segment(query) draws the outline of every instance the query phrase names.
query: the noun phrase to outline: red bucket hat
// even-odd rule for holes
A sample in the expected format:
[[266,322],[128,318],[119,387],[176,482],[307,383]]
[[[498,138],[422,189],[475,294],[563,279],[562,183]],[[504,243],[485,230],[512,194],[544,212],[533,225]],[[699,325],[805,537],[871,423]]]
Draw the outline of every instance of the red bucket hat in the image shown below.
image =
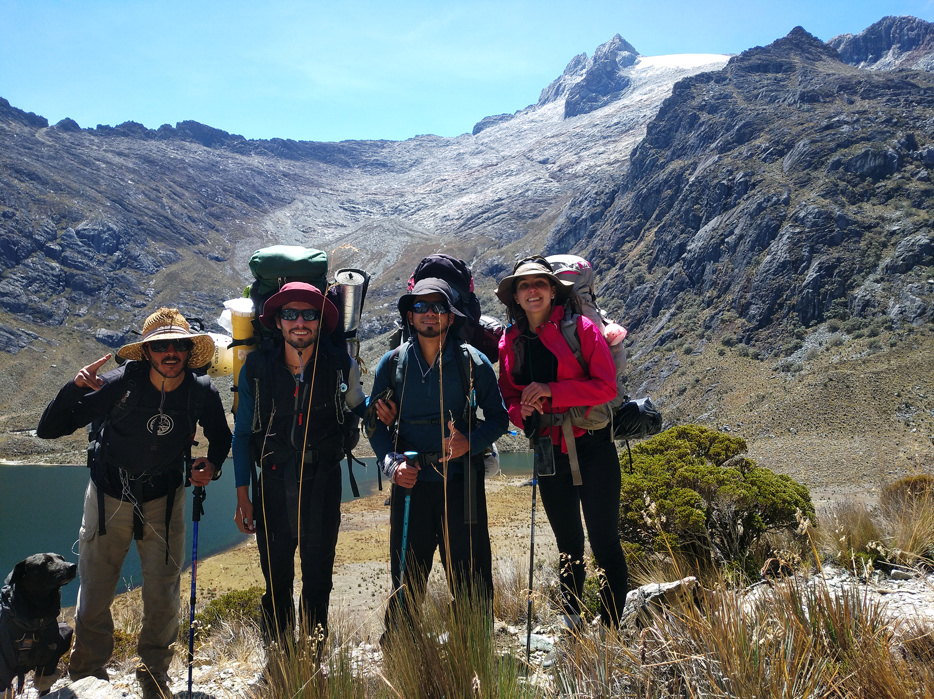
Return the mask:
[[308,303],[322,312],[321,324],[326,333],[332,333],[338,325],[339,313],[337,307],[316,288],[310,284],[302,282],[288,282],[280,290],[265,301],[260,321],[265,327],[276,330],[276,317],[279,309],[289,303],[296,302]]

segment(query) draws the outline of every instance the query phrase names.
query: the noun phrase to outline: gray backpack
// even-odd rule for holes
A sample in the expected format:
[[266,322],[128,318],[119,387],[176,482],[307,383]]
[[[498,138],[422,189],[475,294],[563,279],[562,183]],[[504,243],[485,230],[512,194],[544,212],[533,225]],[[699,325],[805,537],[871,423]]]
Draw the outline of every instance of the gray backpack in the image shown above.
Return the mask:
[[[594,276],[592,267],[588,261],[578,256],[565,254],[546,257],[558,279],[574,283],[569,299],[566,303],[566,313],[561,325],[562,334],[584,370],[589,371],[581,352],[581,345],[577,330],[577,319],[580,314],[591,320],[606,337],[606,330],[611,321],[597,303],[593,285]],[[610,424],[614,413],[626,400],[626,392],[623,384],[627,360],[626,350],[622,342],[611,344],[607,341],[616,369],[617,394],[611,401],[597,406],[577,406],[568,411],[572,425],[589,430],[601,429]]]

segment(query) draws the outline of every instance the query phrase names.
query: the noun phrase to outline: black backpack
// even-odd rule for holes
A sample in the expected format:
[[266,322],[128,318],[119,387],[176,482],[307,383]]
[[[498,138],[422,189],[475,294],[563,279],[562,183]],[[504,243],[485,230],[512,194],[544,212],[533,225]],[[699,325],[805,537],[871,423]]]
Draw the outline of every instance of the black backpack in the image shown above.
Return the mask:
[[[149,365],[141,361],[132,361],[127,363],[121,382],[122,398],[115,403],[108,414],[92,422],[88,427],[87,465],[91,470],[92,479],[98,486],[98,530],[101,535],[106,535],[106,518],[100,484],[106,483],[107,473],[103,458],[102,450],[107,429],[114,424],[128,417],[139,403],[143,391],[139,385],[144,381],[148,381]],[[197,444],[195,440],[198,422],[204,411],[212,383],[209,376],[195,374],[188,396],[188,403],[186,412],[189,422],[189,441],[184,455],[187,485],[187,470],[191,468],[193,462],[191,447]],[[166,499],[166,530],[168,527],[173,507],[175,490],[171,488]],[[138,516],[134,516],[134,537],[138,539],[142,538],[142,521]],[[169,546],[166,540],[166,562],[169,557]]]
[[[439,278],[447,282],[455,293],[454,304],[467,318],[461,323],[458,333],[459,338],[473,346],[485,355],[495,365],[498,360],[498,346],[505,329],[504,325],[497,319],[481,313],[480,303],[475,293],[472,273],[464,261],[444,253],[437,253],[421,259],[408,283],[408,291],[412,290],[417,282],[425,278]],[[404,328],[398,340],[408,339],[407,329]]]
[[[109,426],[119,422],[129,416],[139,403],[142,393],[139,387],[142,382],[148,381],[149,366],[145,361],[127,362],[123,377],[120,379],[122,398],[115,403],[108,414],[92,422],[88,427],[87,465],[92,471],[92,475],[104,475],[104,465],[101,450],[103,446],[105,433]],[[189,392],[187,412],[189,423],[190,444],[185,455],[186,466],[190,466],[192,460],[190,447],[196,444],[195,439],[197,428],[197,423],[204,411],[211,385],[211,379],[206,375],[196,375],[192,377],[193,383]]]
[[[266,300],[289,282],[306,282],[319,290],[337,307],[339,314],[338,324],[334,331],[324,336],[331,352],[338,355],[345,353],[354,358],[363,371],[359,356],[359,344],[356,334],[357,328],[344,317],[348,312],[347,299],[341,297],[341,284],[355,285],[354,292],[357,296],[357,308],[362,309],[370,277],[366,272],[356,269],[338,269],[335,285],[328,282],[329,264],[327,252],[311,248],[287,245],[274,245],[254,251],[249,263],[254,280],[249,289],[249,296],[253,303],[254,315],[252,323],[254,336],[247,340],[234,340],[233,345],[254,344],[257,349],[271,349],[281,342],[281,335],[263,326],[260,320]],[[359,497],[359,490],[351,467],[354,462],[366,466],[351,453],[360,441],[360,420],[347,410],[342,426],[350,484],[355,497]]]

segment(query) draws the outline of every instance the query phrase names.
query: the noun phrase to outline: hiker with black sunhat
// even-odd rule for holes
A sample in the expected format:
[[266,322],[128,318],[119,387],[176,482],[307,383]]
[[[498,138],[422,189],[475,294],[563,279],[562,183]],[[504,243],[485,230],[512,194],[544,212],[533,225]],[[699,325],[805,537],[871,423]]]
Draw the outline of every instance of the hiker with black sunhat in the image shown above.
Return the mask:
[[[188,322],[176,308],[161,308],[144,321],[141,340],[124,346],[116,354],[129,362],[114,370],[99,375],[110,354],[82,368],[47,407],[37,429],[37,436],[51,440],[91,424],[88,457],[91,479],[86,491],[79,541],[78,575],[80,582],[75,622],[75,645],[70,657],[69,674],[73,681],[91,675],[108,680],[106,667],[114,648],[113,621],[110,608],[131,541],[135,540],[142,567],[143,620],[137,648],[141,663],[136,672],[145,699],[169,696],[168,672],[178,634],[180,601],[180,574],[185,555],[184,487],[187,475],[194,486],[204,486],[218,477],[231,445],[231,434],[219,394],[208,378],[191,371],[207,364],[215,352],[210,335],[191,332]],[[206,457],[190,460],[197,422],[209,443]]]
[[[490,361],[473,347],[457,339],[456,327],[464,315],[456,308],[449,283],[436,278],[424,278],[397,302],[403,323],[410,327],[409,340],[384,355],[377,367],[373,387],[373,407],[380,410],[370,441],[379,462],[393,483],[390,520],[391,577],[395,589],[404,591],[391,597],[384,622],[391,633],[401,621],[413,616],[422,599],[434,552],[438,550],[455,603],[474,594],[491,608],[493,591],[491,551],[484,486],[483,452],[508,428],[508,418]],[[405,506],[404,489],[411,489],[407,528],[404,532]],[[402,541],[406,541],[404,577],[402,569]],[[407,463],[403,452],[417,452]],[[386,425],[398,416],[396,430]]]
[[266,587],[262,600],[264,641],[286,650],[291,648],[296,619],[293,595],[295,549],[301,558],[302,585],[299,621],[304,632],[314,635],[320,655],[328,632],[328,610],[339,525],[342,487],[339,464],[345,452],[346,428],[357,424],[348,411],[362,414],[366,404],[357,363],[348,355],[345,343],[331,341],[338,324],[338,308],[315,287],[305,282],[289,282],[265,301],[259,322],[277,335],[272,346],[249,353],[239,376],[239,405],[236,416],[233,449],[237,497],[235,521],[241,532],[255,534]]

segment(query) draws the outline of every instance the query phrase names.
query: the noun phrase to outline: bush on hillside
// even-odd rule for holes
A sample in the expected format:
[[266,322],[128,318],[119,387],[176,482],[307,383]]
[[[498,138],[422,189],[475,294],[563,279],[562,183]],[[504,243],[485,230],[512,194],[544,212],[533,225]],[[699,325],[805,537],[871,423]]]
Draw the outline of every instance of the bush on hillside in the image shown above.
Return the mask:
[[[209,636],[214,628],[221,624],[230,622],[251,624],[259,628],[261,621],[261,608],[260,601],[264,589],[256,585],[243,590],[235,590],[210,600],[202,609],[195,614],[195,631],[198,642],[202,641]],[[180,625],[179,638],[187,642],[189,630],[187,615],[184,623]]]
[[684,425],[669,429],[632,449],[633,469],[628,473],[628,456],[623,467],[621,491],[620,527],[623,538],[649,551],[681,553],[698,562],[737,563],[745,568],[751,551],[766,532],[784,530],[795,532],[804,520],[815,521],[815,512],[807,488],[789,477],[758,466],[744,455],[747,449],[745,440],[696,425]]

